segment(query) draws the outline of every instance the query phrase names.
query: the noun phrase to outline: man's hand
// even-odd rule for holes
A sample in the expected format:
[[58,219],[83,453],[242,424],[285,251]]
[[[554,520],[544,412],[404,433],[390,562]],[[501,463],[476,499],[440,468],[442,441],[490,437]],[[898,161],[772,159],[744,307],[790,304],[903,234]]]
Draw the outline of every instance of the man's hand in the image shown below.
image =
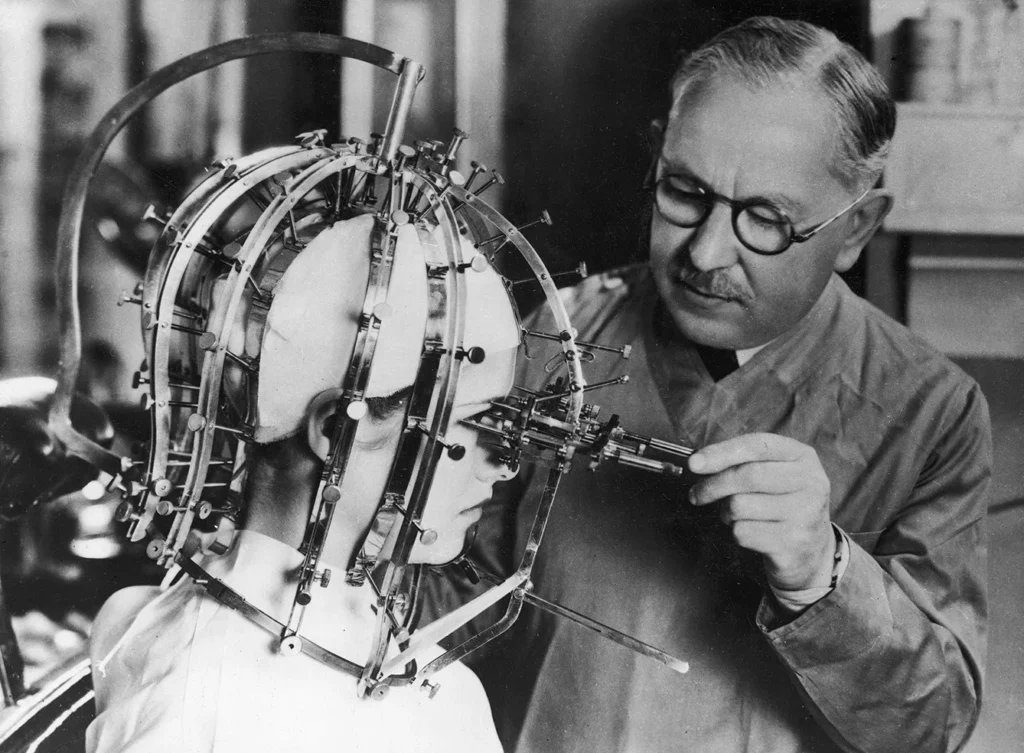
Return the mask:
[[689,470],[704,477],[691,488],[690,499],[694,505],[704,505],[720,502],[721,518],[728,524],[738,545],[763,555],[767,576],[774,588],[796,590],[830,585],[835,542],[830,522],[830,482],[813,448],[791,439],[774,434],[762,433],[745,435],[703,448],[689,458]]

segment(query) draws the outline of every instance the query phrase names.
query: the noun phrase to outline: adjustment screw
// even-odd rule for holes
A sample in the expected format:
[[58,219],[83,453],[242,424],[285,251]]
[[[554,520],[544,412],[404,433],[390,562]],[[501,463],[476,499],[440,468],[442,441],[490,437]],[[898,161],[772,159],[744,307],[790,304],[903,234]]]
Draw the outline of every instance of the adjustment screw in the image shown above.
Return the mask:
[[358,421],[365,417],[368,411],[368,405],[363,401],[350,402],[346,407],[346,415],[353,420]]
[[198,343],[200,349],[207,351],[212,351],[216,349],[218,344],[216,335],[211,332],[204,332],[200,337]]
[[300,653],[302,648],[302,640],[296,635],[291,635],[281,640],[278,647],[279,653],[284,656],[294,656]]
[[161,556],[164,550],[164,542],[157,540],[151,540],[146,547],[146,554],[150,559],[155,560]]
[[165,478],[152,480],[151,489],[154,494],[159,497],[163,497],[170,493],[173,489],[173,485],[171,481]]

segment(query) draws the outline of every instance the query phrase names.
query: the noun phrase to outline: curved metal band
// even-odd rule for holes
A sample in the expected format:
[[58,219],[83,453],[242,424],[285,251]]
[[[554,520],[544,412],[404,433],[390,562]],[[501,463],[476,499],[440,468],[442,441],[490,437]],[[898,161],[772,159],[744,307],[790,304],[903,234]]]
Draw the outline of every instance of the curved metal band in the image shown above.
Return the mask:
[[563,301],[542,260],[530,243],[526,240],[518,228],[487,203],[463,187],[453,186],[450,193],[457,199],[465,203],[466,207],[480,215],[506,236],[507,242],[512,243],[529,266],[540,285],[555,322],[561,333],[566,333],[561,342],[569,379],[569,419],[574,425],[578,424],[583,402],[583,389],[585,382],[581,366],[581,356],[576,344],[576,335],[572,327]]
[[[170,332],[160,325],[171,322],[181,281],[196,252],[196,247],[224,210],[262,182],[283,171],[303,169],[318,165],[325,157],[335,155],[329,150],[298,149],[273,154],[268,159],[252,165],[246,171],[236,170],[225,180],[226,169],[217,172],[209,180],[214,183],[208,190],[206,181],[200,186],[201,192],[196,201],[189,200],[176,211],[161,238],[167,237],[169,242],[164,258],[158,259],[163,270],[159,280],[154,280],[152,299],[148,288],[144,290],[143,306],[157,318],[148,354],[153,365],[167,363],[170,353]],[[154,369],[151,387],[153,402],[151,423],[152,437],[149,468],[153,480],[165,476],[171,418],[168,406],[171,398],[168,375],[164,370]],[[132,526],[133,541],[141,538],[153,517],[156,501],[148,499],[139,519]],[[220,331],[216,332],[218,343],[224,340],[223,321]],[[239,275],[233,269],[231,281],[236,281]],[[211,378],[207,376],[206,383],[208,392]],[[177,226],[188,228],[180,234]],[[173,542],[176,537],[170,536],[167,541]],[[215,415],[209,417],[213,422]]]
[[[176,561],[183,571],[207,592],[213,598],[224,605],[236,611],[268,633],[276,637],[280,635],[285,625],[252,604],[222,581],[212,576],[199,565],[187,557],[179,556]],[[326,665],[356,678],[360,677],[361,667],[357,664],[336,654],[308,639],[299,635],[301,652]]]
[[267,247],[271,236],[293,208],[309,191],[325,179],[352,164],[352,156],[339,155],[329,150],[314,150],[311,162],[285,186],[283,192],[267,207],[249,233],[228,276],[227,286],[230,292],[216,335],[216,350],[205,358],[197,410],[205,421],[205,425],[197,435],[181,501],[186,508],[176,516],[167,539],[173,553],[183,546],[202,492],[217,428],[216,422],[219,406],[221,377],[226,356],[228,334],[234,321],[244,288],[251,279],[251,272]]
[[[390,631],[386,614],[401,586],[417,534],[413,523],[420,518],[428,498],[435,470],[443,447],[438,437],[449,422],[462,362],[455,358],[456,350],[462,346],[466,317],[466,285],[461,272],[457,271],[464,262],[456,217],[443,195],[452,185],[436,186],[429,178],[417,181],[435,214],[443,212],[443,219],[436,228],[441,231],[441,242],[449,267],[445,284],[446,347],[432,387],[431,402],[428,413],[430,425],[419,455],[412,488],[394,548],[381,588],[387,609],[382,609],[378,619],[378,628],[360,683],[361,690],[376,681],[386,653]],[[417,381],[431,371],[421,362],[421,369],[417,376]]]
[[[58,294],[57,304],[61,335],[57,386],[50,414],[50,425],[67,446],[68,451],[85,459],[114,476],[122,471],[120,458],[72,429],[70,419],[71,402],[80,363],[81,329],[77,287],[80,234],[89,183],[113,139],[141,108],[166,89],[199,73],[229,61],[276,52],[321,52],[360,60],[402,76],[400,91],[396,92],[395,103],[408,105],[411,99],[410,84],[421,79],[423,70],[419,64],[379,47],[345,37],[307,33],[275,33],[248,37],[223,43],[185,57],[159,70],[135,87],[106,114],[86,143],[73,169],[65,191],[58,233],[56,275]],[[389,119],[385,141],[397,149],[405,119],[404,115]]]
[[[517,571],[500,585],[486,591],[457,610],[419,629],[408,647],[381,667],[382,680],[387,681],[391,673],[405,662],[414,661],[423,656],[431,644],[444,638],[507,595],[516,593],[528,581],[564,469],[561,463],[551,470]],[[560,332],[566,333],[560,340],[569,379],[569,395],[566,421],[573,426],[578,426],[585,384],[576,337],[563,302],[539,255],[518,229],[491,206],[460,186],[451,185],[449,189],[452,196],[504,234],[531,268],[541,286]],[[419,677],[426,677],[437,672],[505,632],[517,619],[523,602],[521,597],[511,598],[505,613],[497,622],[431,661],[419,673]],[[443,204],[448,221],[455,221],[447,201]],[[368,663],[364,678],[372,666]]]
[[[371,261],[363,300],[362,313],[350,360],[341,385],[342,394],[338,404],[340,409],[363,399],[368,383],[379,334],[380,323],[373,313],[376,305],[386,302],[397,243],[397,228],[388,216],[386,208],[374,216],[370,239],[371,247]],[[304,555],[292,610],[286,628],[285,636],[299,630],[304,609],[299,600],[299,593],[309,590],[333,517],[336,501],[328,501],[324,495],[328,487],[339,485],[346,469],[359,422],[341,411],[330,441],[331,451],[326,461],[313,501],[300,550]]]

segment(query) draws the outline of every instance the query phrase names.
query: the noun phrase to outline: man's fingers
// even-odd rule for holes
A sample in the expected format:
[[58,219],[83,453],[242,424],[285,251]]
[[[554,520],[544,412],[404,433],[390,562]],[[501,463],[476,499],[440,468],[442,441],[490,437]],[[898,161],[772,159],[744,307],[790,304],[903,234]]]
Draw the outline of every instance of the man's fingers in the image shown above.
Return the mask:
[[798,491],[801,487],[802,476],[792,464],[781,462],[752,462],[729,468],[700,480],[691,488],[690,497],[692,503],[698,505],[708,504],[731,496],[743,494],[784,494]]
[[689,458],[689,467],[691,471],[701,474],[713,474],[741,464],[762,461],[795,461],[804,457],[811,448],[795,440],[778,435],[766,433],[747,434],[704,447]]
[[773,521],[764,521],[742,520],[732,524],[732,533],[737,545],[745,549],[769,556],[779,551],[781,542],[785,540],[786,528],[783,524]]
[[794,495],[739,494],[723,500],[720,506],[720,517],[724,523],[731,524],[744,521],[765,522],[781,522],[789,519],[797,502]]

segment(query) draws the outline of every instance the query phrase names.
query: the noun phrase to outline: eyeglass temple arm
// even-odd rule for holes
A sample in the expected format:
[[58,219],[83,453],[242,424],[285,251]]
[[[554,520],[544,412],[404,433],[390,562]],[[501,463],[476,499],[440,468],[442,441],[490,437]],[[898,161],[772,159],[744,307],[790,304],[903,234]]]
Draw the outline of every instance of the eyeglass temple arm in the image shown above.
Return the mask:
[[792,241],[798,243],[805,242],[829,225],[833,223],[860,203],[868,194],[872,190],[873,186],[869,186],[859,197],[835,215],[821,223],[800,234],[794,233]]

